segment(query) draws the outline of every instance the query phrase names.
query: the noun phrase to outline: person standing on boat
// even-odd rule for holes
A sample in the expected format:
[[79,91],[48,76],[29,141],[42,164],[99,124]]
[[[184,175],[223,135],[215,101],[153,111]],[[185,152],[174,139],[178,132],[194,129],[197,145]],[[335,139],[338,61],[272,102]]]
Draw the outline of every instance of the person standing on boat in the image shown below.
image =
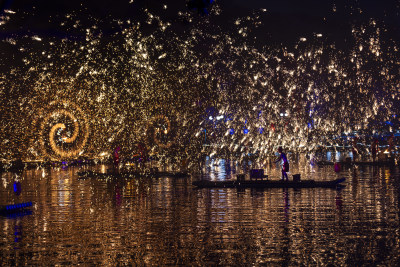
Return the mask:
[[114,150],[113,155],[114,167],[114,171],[118,172],[119,168],[120,159],[119,152],[121,149],[118,145]]
[[286,178],[287,182],[288,181],[288,177],[287,173],[289,170],[289,163],[287,159],[286,155],[283,151],[282,147],[280,147],[278,148],[279,158],[274,162],[276,163],[280,161],[282,161],[283,162],[282,167],[282,178],[280,179],[284,180]]
[[390,156],[392,156],[392,154],[394,150],[394,134],[391,134],[391,135],[388,140],[388,151]]
[[357,147],[358,137],[356,136],[353,138],[352,147],[353,161],[357,161],[356,160],[358,156],[358,152],[359,152]]

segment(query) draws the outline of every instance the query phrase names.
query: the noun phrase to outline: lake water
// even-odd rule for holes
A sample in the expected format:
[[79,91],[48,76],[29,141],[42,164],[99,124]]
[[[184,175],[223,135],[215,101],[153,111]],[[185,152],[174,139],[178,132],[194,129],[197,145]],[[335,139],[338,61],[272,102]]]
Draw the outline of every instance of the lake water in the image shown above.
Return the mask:
[[[399,167],[374,167],[370,166],[342,168],[341,173],[335,173],[332,166],[312,166],[301,161],[291,165],[291,174],[300,173],[302,178],[325,180],[346,177],[346,187],[340,190],[319,188],[311,189],[266,189],[262,190],[212,189],[196,189],[190,184],[197,179],[230,179],[235,177],[236,165],[223,160],[215,161],[208,160],[203,170],[203,177],[193,176],[185,178],[149,178],[114,180],[78,179],[77,172],[82,169],[77,167],[27,170],[20,177],[8,172],[0,174],[0,204],[4,204],[33,201],[32,213],[24,216],[0,216],[0,266],[27,265],[74,265],[83,264],[112,266],[123,265],[176,265],[195,266],[218,265],[230,266],[271,265],[372,265],[395,266],[400,262],[400,206]],[[271,179],[278,179],[280,173],[276,165],[268,165],[266,169]],[[22,193],[17,197],[12,187],[16,177],[21,182]],[[99,165],[85,168],[105,171],[107,167]]]

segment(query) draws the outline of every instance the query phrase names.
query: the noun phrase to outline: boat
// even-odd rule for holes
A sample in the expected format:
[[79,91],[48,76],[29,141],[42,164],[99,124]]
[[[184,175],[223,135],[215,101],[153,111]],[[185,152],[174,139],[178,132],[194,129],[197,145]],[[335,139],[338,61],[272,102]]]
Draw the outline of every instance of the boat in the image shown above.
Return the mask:
[[[340,165],[345,166],[350,166],[354,165],[363,166],[393,166],[395,165],[395,161],[394,160],[392,161],[386,160],[388,161],[374,161],[376,162],[370,161],[348,161],[338,162]],[[332,165],[336,164],[334,162],[326,161],[320,161],[316,163],[321,166],[328,165]]]
[[185,172],[163,172],[159,171],[153,172],[154,171],[146,172],[136,172],[132,171],[116,172],[109,172],[105,173],[90,171],[82,171],[77,173],[80,179],[91,178],[107,179],[118,178],[131,178],[152,177],[171,177],[178,178],[185,177],[189,176],[189,174]]
[[220,181],[200,180],[192,182],[193,185],[199,188],[331,188],[344,187],[340,184],[345,181],[345,178],[338,178],[338,179],[326,181],[305,180],[295,181],[271,180],[232,180]]
[[0,216],[13,217],[19,217],[32,214],[32,211],[26,208],[32,207],[34,203],[30,202],[23,202],[21,203],[17,203],[8,205],[0,206]]

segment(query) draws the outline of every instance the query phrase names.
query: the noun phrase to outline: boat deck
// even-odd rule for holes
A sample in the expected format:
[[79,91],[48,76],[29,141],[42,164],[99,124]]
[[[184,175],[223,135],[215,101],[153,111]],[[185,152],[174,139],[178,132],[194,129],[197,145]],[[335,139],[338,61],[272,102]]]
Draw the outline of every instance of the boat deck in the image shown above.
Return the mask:
[[192,184],[197,187],[202,188],[314,188],[318,187],[325,188],[335,188],[342,185],[340,184],[345,181],[345,178],[340,178],[335,180],[325,181],[306,180],[296,181],[268,180],[244,180],[216,181],[212,181],[204,180],[194,181]]

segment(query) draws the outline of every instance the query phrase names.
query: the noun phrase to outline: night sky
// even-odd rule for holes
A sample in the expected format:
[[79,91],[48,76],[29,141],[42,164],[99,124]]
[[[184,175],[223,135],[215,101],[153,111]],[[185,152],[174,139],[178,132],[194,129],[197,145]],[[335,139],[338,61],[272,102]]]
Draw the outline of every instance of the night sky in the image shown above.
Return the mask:
[[[326,1],[297,1],[291,0],[277,1],[249,0],[245,1],[235,0],[216,0],[222,11],[214,23],[229,26],[237,17],[252,16],[263,8],[267,10],[262,16],[263,26],[256,32],[262,40],[283,43],[297,39],[301,35],[308,35],[318,32],[330,35],[334,38],[341,39],[344,29],[348,29],[354,23],[368,22],[372,18],[385,24],[393,36],[400,35],[399,2],[394,0],[386,1],[336,1],[332,0]],[[59,22],[63,20],[66,14],[73,14],[81,20],[82,25],[93,23],[91,19],[100,20],[103,32],[113,31],[113,20],[143,20],[143,9],[145,8],[163,18],[171,21],[179,29],[191,26],[178,17],[178,12],[188,11],[185,0],[166,0],[160,1],[142,0],[110,1],[96,1],[92,0],[86,1],[50,1],[46,0],[38,1],[29,0],[21,1],[3,0],[1,6],[4,15],[4,10],[11,10],[16,12],[10,19],[6,27],[0,27],[1,36],[30,34],[57,35],[73,34],[67,33],[59,26]],[[197,19],[206,19],[204,15]]]
[[[372,19],[385,28],[383,34],[387,40],[392,39],[400,42],[400,20],[399,16],[400,2],[396,0],[384,1],[359,1],[355,0],[345,1],[332,0],[326,1],[297,1],[291,0],[277,1],[249,0],[245,1],[235,0],[219,0],[214,2],[209,9],[212,15],[202,15],[193,10],[189,10],[185,0],[164,0],[160,1],[144,0],[108,1],[71,1],[27,0],[21,1],[3,0],[0,5],[1,16],[0,23],[0,40],[29,38],[33,36],[38,36],[42,38],[69,39],[81,39],[85,37],[85,29],[96,25],[104,38],[114,38],[113,35],[120,30],[118,23],[122,21],[141,22],[142,26],[141,31],[149,35],[157,29],[157,24],[146,24],[145,9],[164,20],[171,23],[170,30],[185,36],[196,22],[209,19],[214,24],[229,33],[236,19],[259,16],[260,25],[251,28],[247,39],[253,41],[255,46],[260,48],[266,45],[289,47],[295,46],[301,37],[309,38],[321,33],[330,42],[343,49],[353,45],[348,43],[353,25],[368,24]],[[18,64],[19,53],[3,43],[0,47],[0,53],[5,60],[18,59],[5,65],[0,63],[2,69],[6,68],[13,64]],[[79,21],[77,27],[62,25],[68,15]],[[194,21],[189,22],[181,15],[189,11],[193,14]],[[217,5],[220,11],[212,13],[211,9]]]

